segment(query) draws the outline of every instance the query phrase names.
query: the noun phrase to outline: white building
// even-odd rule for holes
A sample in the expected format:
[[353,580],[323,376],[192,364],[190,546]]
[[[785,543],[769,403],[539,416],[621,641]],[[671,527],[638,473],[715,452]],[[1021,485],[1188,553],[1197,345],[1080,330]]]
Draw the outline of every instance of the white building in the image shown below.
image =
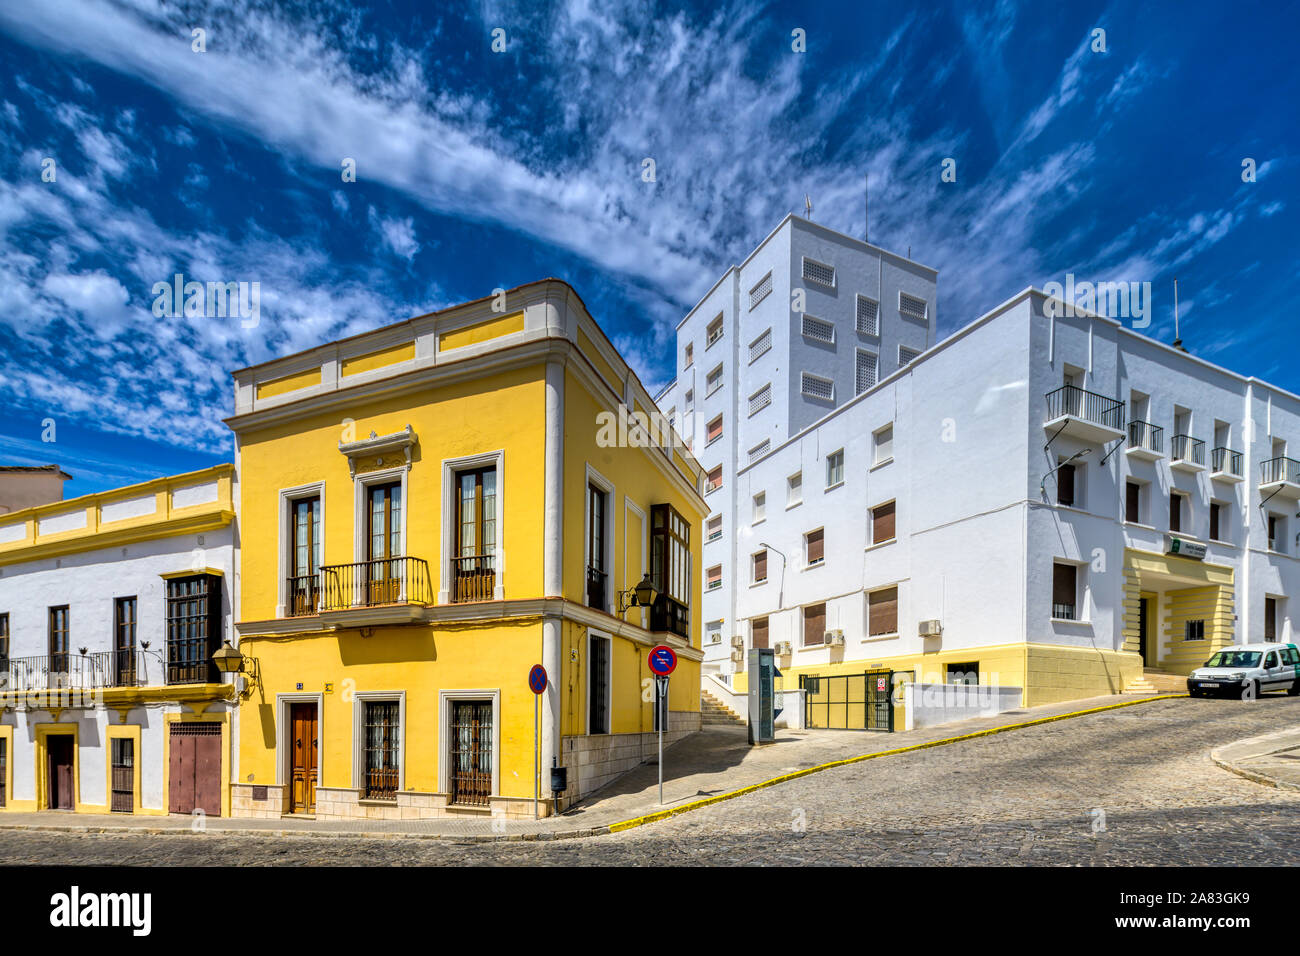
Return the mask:
[[46,810],[148,814],[201,811],[208,815],[228,814],[232,723],[231,687],[222,683],[210,658],[230,633],[233,538],[233,466],[228,465],[23,509],[0,516],[0,812]]
[[936,317],[936,271],[791,214],[743,262],[727,271],[677,328],[676,377],[655,399],[707,471],[707,499],[713,509],[706,522],[703,561],[704,673],[728,672],[735,649],[731,644],[748,554],[740,550],[740,529],[748,525],[751,499],[737,488],[737,473],[834,409],[908,363],[933,343]]
[[[1062,303],[1027,289],[815,421],[788,431],[752,460],[740,462],[726,492],[735,518],[722,539],[733,555],[722,593],[736,607],[723,632],[747,646],[776,646],[786,688],[805,678],[889,670],[910,673],[918,683],[969,683],[1023,688],[1025,706],[1119,692],[1142,683],[1144,666],[1184,675],[1217,648],[1236,641],[1292,640],[1300,578],[1300,463],[1288,457],[1300,440],[1300,397],[1251,377],[1243,377],[1099,316],[1051,317]],[[857,342],[834,342],[836,368]]]

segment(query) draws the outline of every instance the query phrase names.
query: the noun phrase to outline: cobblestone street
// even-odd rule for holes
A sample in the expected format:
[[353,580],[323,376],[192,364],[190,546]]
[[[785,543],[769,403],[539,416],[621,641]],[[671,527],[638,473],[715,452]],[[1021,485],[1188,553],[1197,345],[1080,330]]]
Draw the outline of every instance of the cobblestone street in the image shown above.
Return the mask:
[[480,844],[450,840],[202,835],[133,835],[0,831],[0,863],[185,865],[648,865],[693,864],[1163,865],[1300,863],[1300,793],[1265,787],[1217,767],[1209,759],[1209,750],[1243,738],[1300,724],[1300,700],[1273,695],[1255,702],[1177,699],[1160,701],[833,769],[622,833],[584,839]]

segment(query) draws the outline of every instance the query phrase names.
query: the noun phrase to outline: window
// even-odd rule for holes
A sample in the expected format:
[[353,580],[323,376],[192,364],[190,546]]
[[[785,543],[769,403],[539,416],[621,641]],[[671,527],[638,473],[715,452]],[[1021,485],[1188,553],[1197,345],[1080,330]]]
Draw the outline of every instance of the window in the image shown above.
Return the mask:
[[1126,481],[1125,520],[1132,523],[1140,523],[1140,501],[1141,487],[1139,483],[1132,481]]
[[754,553],[751,557],[752,561],[752,582],[756,584],[766,582],[767,578],[767,550],[764,549]]
[[770,383],[763,386],[749,397],[749,415],[752,416],[766,407],[771,403],[771,388]]
[[114,624],[114,685],[119,687],[134,686],[136,682],[137,657],[136,653],[137,639],[137,598],[133,596],[115,599]]
[[593,483],[588,485],[588,537],[587,606],[603,611],[609,610],[606,596],[608,575],[607,534],[608,493]]
[[706,630],[708,634],[708,643],[713,645],[720,644],[722,640],[721,628],[722,626],[722,621],[709,622],[706,626]]
[[611,694],[609,669],[610,653],[610,642],[607,638],[590,634],[588,664],[589,668],[588,683],[589,698],[588,727],[588,734],[606,734],[610,732],[609,715]]
[[321,530],[321,505],[319,495],[289,500],[290,577],[286,597],[287,609],[290,616],[316,613],[319,601],[322,535]]
[[833,384],[831,380],[804,371],[801,376],[801,390],[804,395],[816,399],[829,401],[833,400]]
[[[489,807],[493,787],[494,705],[492,699],[466,700],[451,700],[451,731],[449,797],[449,804]],[[397,775],[395,763],[392,776],[396,781]]]
[[871,526],[872,544],[881,544],[893,540],[896,534],[895,509],[896,502],[891,501],[875,507],[871,509]]
[[855,394],[860,394],[876,385],[878,374],[878,358],[876,354],[857,348],[856,353],[855,380]]
[[751,289],[749,295],[749,307],[751,311],[773,290],[772,275],[770,272]]
[[1277,599],[1270,597],[1266,597],[1264,611],[1264,640],[1270,642],[1274,642],[1278,640],[1277,617]]
[[928,316],[928,306],[926,300],[899,291],[899,311],[906,317],[922,320],[926,320]]
[[723,367],[720,363],[718,366],[708,373],[706,380],[706,397],[717,391],[723,385]]
[[1185,621],[1185,630],[1184,639],[1189,641],[1194,640],[1204,640],[1204,625],[1205,623],[1203,619]]
[[497,494],[497,475],[495,466],[458,472],[455,477],[457,490],[454,539],[452,549],[452,602],[481,602],[493,599],[496,584]]
[[804,625],[803,646],[819,646],[825,643],[826,617],[826,603],[821,603],[807,606],[803,610]]
[[810,567],[822,564],[824,560],[824,529],[818,529],[807,533],[804,537],[805,555],[806,566]]
[[751,363],[771,349],[772,345],[772,330],[769,328],[750,344],[749,349],[749,362]]
[[1280,552],[1285,551],[1285,518],[1277,514],[1269,514],[1267,519],[1268,539],[1268,550]]
[[1170,494],[1170,499],[1169,530],[1172,532],[1180,532],[1182,528],[1182,495],[1175,492]]
[[705,490],[706,494],[719,489],[722,485],[722,465],[718,465],[707,473]]
[[892,424],[884,427],[873,433],[874,457],[873,464],[880,464],[892,460],[892,448],[893,430]]
[[1077,568],[1072,564],[1055,563],[1053,569],[1052,617],[1065,620],[1077,620]]
[[1075,466],[1071,464],[1063,464],[1058,466],[1057,475],[1057,504],[1071,506],[1075,504]]
[[679,429],[679,423],[677,417],[677,410],[675,406],[669,409],[668,416],[670,424],[674,429]]
[[9,631],[9,613],[0,614],[0,673],[7,673],[10,650]]
[[826,488],[832,488],[844,482],[844,451],[842,449],[828,455],[826,461]]
[[834,267],[809,258],[803,257],[802,273],[803,278],[830,287],[834,287],[835,281],[835,272]]
[[706,429],[706,445],[709,444],[722,437],[723,420],[723,416],[720,414],[707,424]]
[[651,506],[651,578],[658,595],[651,609],[650,620],[651,630],[671,632],[684,637],[689,635],[689,607],[692,571],[690,561],[690,524],[669,504],[657,504]]
[[770,450],[770,439],[766,439],[748,451],[748,457],[749,463],[752,463],[760,458]]
[[395,801],[399,786],[400,748],[400,709],[398,700],[364,701],[364,772],[363,793],[364,799]]
[[965,662],[945,665],[945,684],[972,685],[979,685],[979,662]]
[[366,606],[395,603],[400,597],[405,562],[393,560],[402,555],[402,487],[400,481],[367,486],[368,502],[366,517],[367,564],[362,573],[362,594],[355,596]]
[[802,476],[800,472],[789,477],[787,481],[788,488],[787,507],[791,507],[800,504],[802,500]]
[[822,342],[834,343],[834,326],[830,323],[804,313],[802,321],[802,336]]
[[856,331],[861,334],[873,336],[878,336],[879,332],[878,319],[878,305],[876,301],[859,294],[856,298]]
[[57,606],[48,608],[48,630],[49,668],[51,674],[67,674],[69,667],[69,606]]
[[917,359],[921,354],[921,350],[916,349],[909,347],[899,345],[898,358],[900,368],[907,366]]
[[756,523],[765,520],[765,492],[761,492],[753,496],[752,503],[752,523]]
[[756,648],[769,648],[769,619],[765,617],[753,619],[751,626],[751,647]]
[[876,636],[894,634],[898,632],[898,591],[897,586],[870,592],[868,596],[868,636]]
[[690,368],[693,364],[693,343],[689,343],[684,347],[683,358],[683,369]]
[[221,577],[202,574],[168,579],[166,587],[167,684],[216,683],[220,678],[211,658],[220,646],[223,630],[221,612]]
[[115,737],[110,742],[111,777],[110,784],[110,812],[132,813],[134,809],[134,739]]
[[1221,518],[1223,511],[1223,506],[1220,502],[1211,501],[1209,509],[1209,538],[1212,540],[1224,540],[1221,536],[1223,532],[1222,522]]
[[684,411],[685,415],[690,415],[694,410],[694,392],[692,388],[686,392],[684,398]]
[[711,591],[720,589],[722,585],[722,570],[721,565],[716,565],[707,569],[706,574],[706,590]]
[[706,348],[710,347],[723,337],[723,316],[719,314],[714,321],[709,324],[706,331]]
[[722,514],[711,516],[707,521],[706,526],[706,540],[711,541],[716,540],[722,537]]

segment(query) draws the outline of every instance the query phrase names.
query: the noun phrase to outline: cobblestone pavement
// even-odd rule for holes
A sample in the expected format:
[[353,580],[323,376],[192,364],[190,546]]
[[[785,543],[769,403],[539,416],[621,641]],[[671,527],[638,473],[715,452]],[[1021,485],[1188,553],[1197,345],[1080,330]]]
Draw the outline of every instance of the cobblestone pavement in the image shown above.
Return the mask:
[[1208,751],[1247,737],[1300,724],[1300,700],[1270,696],[1255,702],[1180,699],[1156,702],[829,770],[634,830],[589,839],[472,844],[451,840],[189,835],[133,835],[0,831],[0,863],[323,865],[509,865],[834,864],[1019,865],[1300,864],[1300,793],[1260,786],[1213,765]]

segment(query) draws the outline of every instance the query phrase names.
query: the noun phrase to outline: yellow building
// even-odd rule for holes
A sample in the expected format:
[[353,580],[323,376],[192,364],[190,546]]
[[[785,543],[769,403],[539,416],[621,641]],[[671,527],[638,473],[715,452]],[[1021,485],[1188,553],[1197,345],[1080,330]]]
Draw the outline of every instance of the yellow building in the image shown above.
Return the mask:
[[[246,671],[238,724],[238,781],[232,795],[234,814],[405,819],[461,812],[533,815],[535,746],[540,754],[541,813],[551,813],[550,767],[567,768],[566,802],[594,790],[653,754],[653,716],[646,654],[658,642],[675,647],[680,663],[670,686],[670,740],[699,727],[699,557],[703,475],[689,452],[625,423],[655,409],[648,394],[567,283],[545,280],[236,372],[235,416],[238,519],[236,628]],[[536,736],[529,670],[540,663],[549,675]],[[656,585],[653,606],[619,610],[647,573]]]

